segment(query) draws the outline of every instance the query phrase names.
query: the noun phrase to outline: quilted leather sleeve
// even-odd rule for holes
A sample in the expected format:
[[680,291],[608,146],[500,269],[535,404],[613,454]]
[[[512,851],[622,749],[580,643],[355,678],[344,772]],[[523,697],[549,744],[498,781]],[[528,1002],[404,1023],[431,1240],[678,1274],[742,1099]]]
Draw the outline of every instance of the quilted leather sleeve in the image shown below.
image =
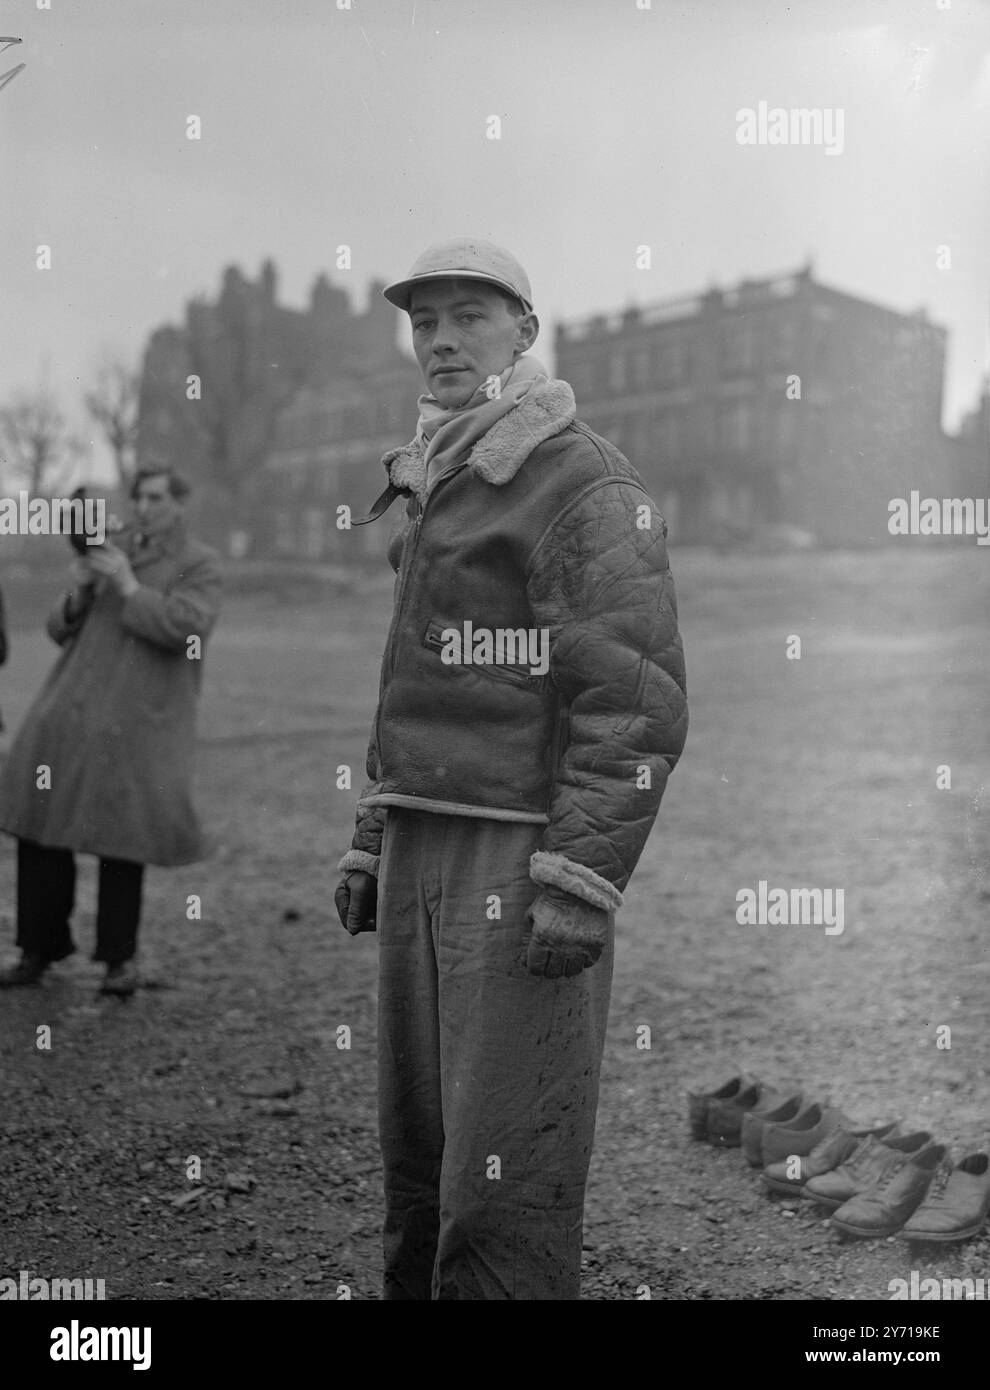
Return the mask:
[[366,768],[368,781],[359,796],[357,808],[355,828],[350,849],[338,863],[338,869],[345,872],[356,868],[378,876],[383,829],[387,808],[382,806],[370,806],[366,804],[366,797],[380,789],[376,738],[377,722],[376,718],[369,743]]
[[[684,746],[688,724],[684,656],[678,629],[676,598],[665,543],[666,527],[654,506],[650,530],[637,527],[637,509],[650,501],[640,487],[613,477],[574,503],[556,522],[531,559],[528,589],[535,624],[550,629],[551,673],[563,704],[565,737],[556,772],[542,853],[534,855],[532,875],[538,882],[553,883],[603,908],[618,906],[654,822],[668,778]],[[650,786],[641,788],[642,768],[649,768]]]

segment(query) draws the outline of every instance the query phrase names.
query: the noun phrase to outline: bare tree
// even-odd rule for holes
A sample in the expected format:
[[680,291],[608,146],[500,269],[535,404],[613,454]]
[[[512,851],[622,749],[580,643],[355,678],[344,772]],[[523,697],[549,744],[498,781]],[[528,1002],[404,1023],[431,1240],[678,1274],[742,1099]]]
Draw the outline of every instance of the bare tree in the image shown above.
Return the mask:
[[85,405],[91,417],[100,429],[113,454],[118,481],[122,487],[127,487],[132,480],[138,427],[138,375],[119,361],[108,359],[99,367],[95,388],[85,394]]
[[8,464],[16,482],[34,496],[59,491],[69,479],[77,465],[80,454],[80,443],[69,431],[67,423],[56,401],[47,389],[41,388],[32,392],[21,392],[0,408],[0,448],[4,462]]

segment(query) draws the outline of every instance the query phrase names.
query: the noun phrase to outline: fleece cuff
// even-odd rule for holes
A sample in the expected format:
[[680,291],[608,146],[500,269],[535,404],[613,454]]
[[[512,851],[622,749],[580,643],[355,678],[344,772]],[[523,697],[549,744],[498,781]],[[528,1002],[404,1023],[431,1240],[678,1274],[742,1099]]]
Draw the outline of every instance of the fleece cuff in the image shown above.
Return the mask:
[[530,876],[537,884],[558,888],[606,912],[614,912],[624,904],[622,894],[614,885],[587,867],[558,854],[537,850],[530,858]]
[[379,873],[380,856],[373,855],[363,850],[351,849],[342,857],[337,866],[339,872],[362,871],[377,878]]

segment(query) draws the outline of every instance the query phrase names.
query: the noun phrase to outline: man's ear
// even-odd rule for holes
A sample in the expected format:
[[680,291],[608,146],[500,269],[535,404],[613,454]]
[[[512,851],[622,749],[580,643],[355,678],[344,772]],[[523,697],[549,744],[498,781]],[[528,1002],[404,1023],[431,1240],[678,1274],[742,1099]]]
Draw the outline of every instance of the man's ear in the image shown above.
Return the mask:
[[540,329],[539,320],[534,312],[529,312],[518,318],[516,330],[515,355],[517,357],[528,351],[536,342]]

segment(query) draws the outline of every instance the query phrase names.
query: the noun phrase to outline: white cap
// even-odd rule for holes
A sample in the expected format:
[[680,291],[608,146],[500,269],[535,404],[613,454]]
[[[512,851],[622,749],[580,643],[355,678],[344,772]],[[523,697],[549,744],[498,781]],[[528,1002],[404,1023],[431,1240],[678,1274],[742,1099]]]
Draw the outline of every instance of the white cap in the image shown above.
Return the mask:
[[524,269],[511,253],[485,240],[474,237],[461,237],[429,247],[416,259],[407,277],[384,287],[383,296],[400,309],[408,312],[411,291],[417,284],[436,279],[474,279],[494,284],[520,300],[527,311],[533,311],[532,293],[528,277]]

